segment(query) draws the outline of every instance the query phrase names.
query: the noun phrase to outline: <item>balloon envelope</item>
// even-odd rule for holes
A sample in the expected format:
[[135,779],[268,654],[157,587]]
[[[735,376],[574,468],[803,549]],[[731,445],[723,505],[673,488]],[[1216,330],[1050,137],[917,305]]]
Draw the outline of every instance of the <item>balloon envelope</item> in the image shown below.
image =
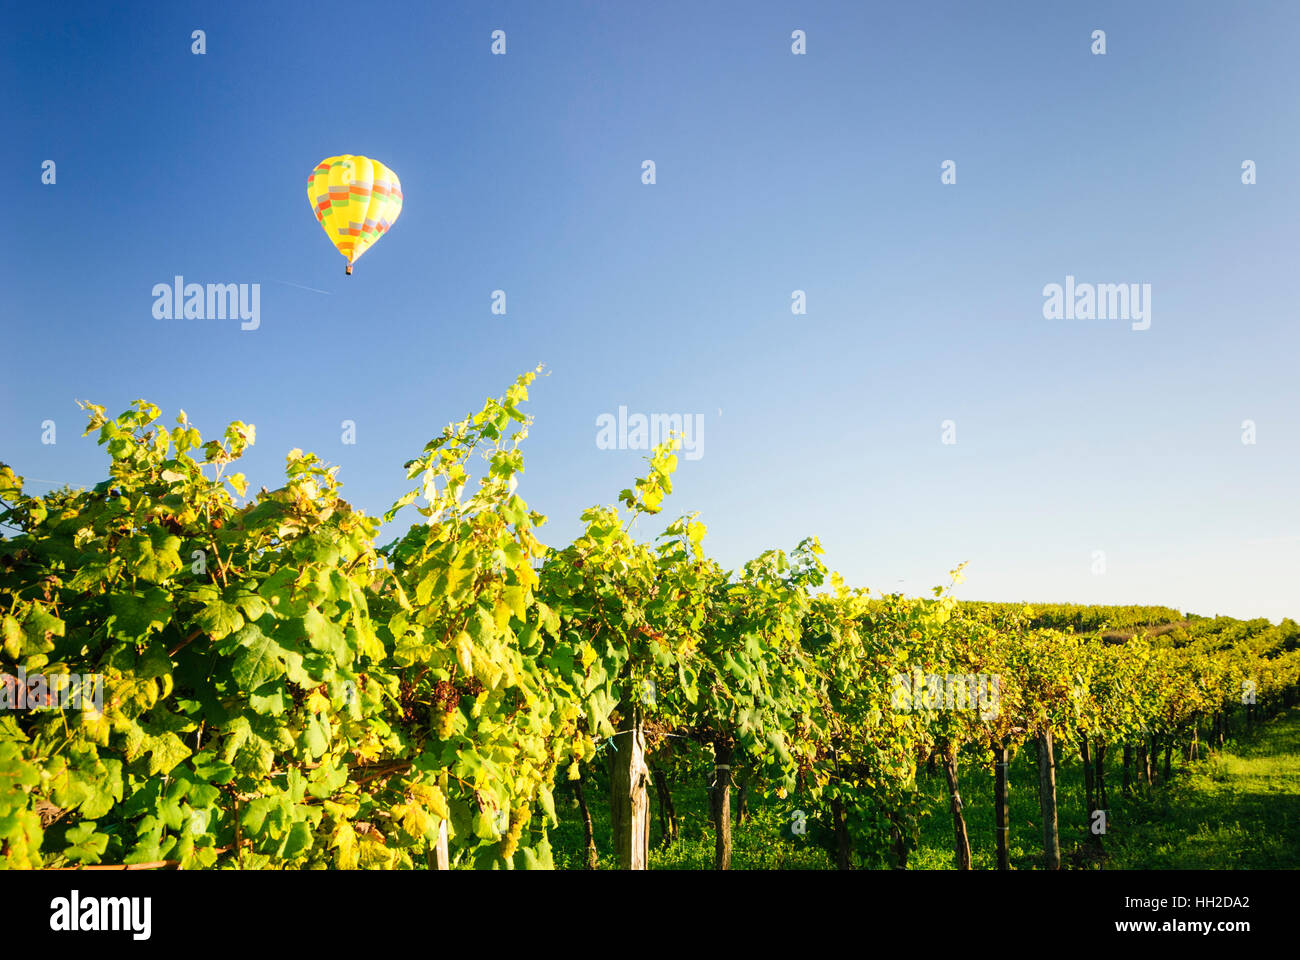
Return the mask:
[[396,174],[380,162],[362,156],[342,155],[323,159],[310,174],[308,188],[308,198],[318,221],[340,253],[347,259],[347,273],[351,274],[352,264],[390,228],[400,213],[402,202],[401,186]]

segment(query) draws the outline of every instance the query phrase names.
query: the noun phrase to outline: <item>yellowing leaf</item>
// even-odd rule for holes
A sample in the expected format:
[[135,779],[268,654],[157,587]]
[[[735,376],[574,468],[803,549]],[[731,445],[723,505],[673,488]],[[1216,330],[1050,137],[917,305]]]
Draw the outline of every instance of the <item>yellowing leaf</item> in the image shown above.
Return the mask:
[[472,661],[472,653],[473,647],[471,638],[467,632],[461,631],[457,636],[455,641],[457,660],[461,667],[467,674],[472,673],[473,668]]
[[527,587],[520,585],[504,587],[502,591],[502,599],[509,607],[514,616],[522,621],[526,616],[526,607]]
[[23,650],[23,633],[20,623],[13,617],[7,614],[3,618],[3,647],[5,652],[12,660],[17,661],[21,658]]
[[327,713],[330,708],[330,699],[322,692],[321,688],[316,688],[306,697],[306,709],[313,714]]
[[351,824],[342,820],[337,826],[331,838],[331,847],[337,848],[336,865],[341,869],[354,869],[358,866],[359,854],[356,843],[356,834]]
[[436,830],[436,822],[419,803],[411,803],[404,808],[400,807],[394,808],[393,813],[395,817],[399,817],[403,828],[411,837],[429,839]]

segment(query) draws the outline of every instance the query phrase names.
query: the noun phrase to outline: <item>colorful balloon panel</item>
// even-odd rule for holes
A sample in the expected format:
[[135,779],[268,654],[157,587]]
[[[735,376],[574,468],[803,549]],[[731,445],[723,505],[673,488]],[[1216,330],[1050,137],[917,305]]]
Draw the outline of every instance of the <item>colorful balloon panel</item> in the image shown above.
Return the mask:
[[308,198],[317,219],[331,241],[347,260],[347,273],[351,273],[353,263],[389,229],[400,214],[403,194],[396,174],[380,162],[361,156],[344,155],[327,158],[318,164],[309,177]]

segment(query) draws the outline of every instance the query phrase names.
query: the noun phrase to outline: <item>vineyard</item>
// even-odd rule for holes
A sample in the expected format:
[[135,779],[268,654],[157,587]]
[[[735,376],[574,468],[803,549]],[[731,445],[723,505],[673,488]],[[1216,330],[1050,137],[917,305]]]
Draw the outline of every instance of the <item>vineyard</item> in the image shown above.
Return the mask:
[[558,550],[538,539],[544,520],[516,494],[529,420],[522,411],[535,371],[435,438],[404,468],[408,487],[382,520],[412,507],[421,518],[392,543],[378,545],[381,523],[342,500],[336,470],[298,449],[288,453],[284,485],[252,494],[236,465],[256,431],[239,421],[206,443],[182,411],[172,428],[143,400],[115,419],[88,403],[89,428],[111,458],[107,479],[93,488],[29,495],[12,467],[0,464],[0,674],[0,863],[11,868],[551,868],[557,790],[577,800],[587,864],[597,864],[591,805],[607,804],[611,845],[623,869],[649,866],[652,810],[666,836],[675,833],[674,789],[706,778],[717,869],[732,865],[732,812],[763,796],[779,807],[787,839],[813,834],[841,869],[873,863],[905,868],[934,799],[917,785],[924,768],[944,777],[954,865],[972,866],[960,775],[983,770],[996,801],[997,866],[1007,868],[1009,764],[1022,751],[1037,764],[1044,868],[1062,866],[1055,779],[1060,753],[1079,758],[1091,844],[1104,845],[1106,812],[1117,789],[1167,781],[1172,756],[1193,758],[1243,726],[1260,725],[1300,699],[1300,625],[1189,616],[1164,607],[1031,606],[957,601],[949,584],[926,596],[879,595],[850,586],[825,566],[816,537],[727,571],[704,552],[705,524],[688,514],[643,537],[672,492],[675,442],[654,449],[647,471],[609,505],[586,510],[582,535]]

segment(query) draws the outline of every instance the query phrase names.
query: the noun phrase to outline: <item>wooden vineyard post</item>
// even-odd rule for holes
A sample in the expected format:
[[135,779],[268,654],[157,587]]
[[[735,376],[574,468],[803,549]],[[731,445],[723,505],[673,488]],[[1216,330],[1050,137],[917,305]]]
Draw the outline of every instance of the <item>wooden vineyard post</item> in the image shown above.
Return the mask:
[[1053,744],[1051,731],[1048,727],[1038,736],[1038,752],[1041,804],[1043,823],[1045,869],[1056,870],[1060,868],[1060,860],[1055,773],[1053,757]]
[[737,780],[738,785],[737,796],[737,823],[743,826],[749,814],[748,803],[749,775],[748,769],[741,774]]
[[715,869],[727,871],[730,867],[732,848],[730,809],[730,789],[732,781],[731,761],[733,753],[733,747],[721,741],[716,741],[714,745],[715,763],[715,781],[711,795],[713,818],[715,826]]
[[906,834],[904,828],[904,823],[898,814],[892,812],[888,814],[890,822],[890,837],[896,861],[892,869],[906,870],[909,854]]
[[666,776],[662,769],[657,766],[651,770],[656,790],[662,835],[661,842],[664,847],[677,840],[677,826],[675,810]]
[[1010,814],[1009,797],[1009,750],[1004,740],[994,751],[995,761],[995,807],[997,858],[997,869],[1002,870],[1009,870],[1009,818]]
[[957,870],[971,870],[971,855],[959,786],[957,749],[954,744],[944,744],[942,763],[950,795],[950,805],[953,821],[955,862]]
[[1095,786],[1098,808],[1106,811],[1109,806],[1109,799],[1106,781],[1105,757],[1107,750],[1107,743],[1099,737],[1096,742],[1095,757]]
[[587,869],[598,869],[598,854],[594,839],[594,833],[591,815],[586,800],[581,775],[574,782],[574,791],[579,807],[580,820],[583,830],[583,840]]
[[836,841],[836,869],[845,870],[851,869],[851,847],[848,829],[846,812],[844,806],[843,799],[837,796],[832,801],[832,818]]
[[647,788],[650,776],[644,757],[644,734],[640,708],[635,708],[627,715],[630,729],[618,733],[613,739],[610,757],[611,805],[611,825],[615,851],[621,869],[640,870],[648,869],[649,828],[649,800]]
[[434,853],[436,870],[450,870],[447,820],[439,820],[438,836]]
[[1096,813],[1101,807],[1101,803],[1098,786],[1095,781],[1095,763],[1092,753],[1089,737],[1085,733],[1080,739],[1080,754],[1085,790],[1085,823],[1091,842],[1100,845],[1100,835],[1092,832],[1093,819]]

